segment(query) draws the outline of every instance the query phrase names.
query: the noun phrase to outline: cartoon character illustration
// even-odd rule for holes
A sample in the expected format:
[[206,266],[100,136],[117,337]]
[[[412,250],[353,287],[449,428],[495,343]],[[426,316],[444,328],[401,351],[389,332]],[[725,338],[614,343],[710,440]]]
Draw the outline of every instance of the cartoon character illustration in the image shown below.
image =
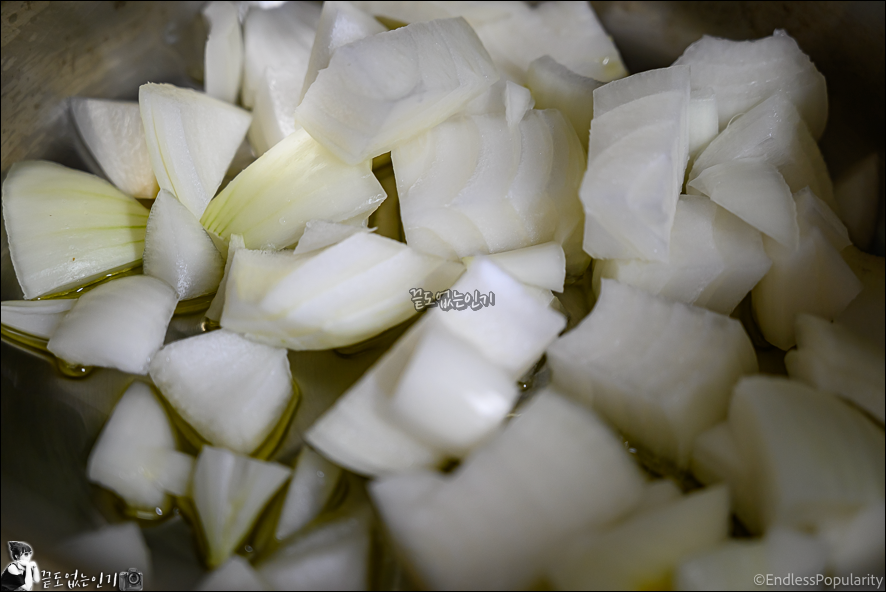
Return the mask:
[[2,573],[2,581],[0,581],[0,590],[31,590],[35,582],[40,582],[40,572],[36,563],[32,561],[33,550],[27,543],[15,541],[8,541],[9,554],[12,562],[7,565]]

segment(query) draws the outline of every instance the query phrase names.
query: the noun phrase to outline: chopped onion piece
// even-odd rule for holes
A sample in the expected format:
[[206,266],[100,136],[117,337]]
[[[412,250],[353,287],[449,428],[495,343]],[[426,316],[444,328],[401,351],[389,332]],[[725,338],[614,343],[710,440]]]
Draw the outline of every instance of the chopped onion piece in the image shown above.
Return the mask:
[[[305,77],[321,11],[321,6],[310,2],[287,2],[277,7],[267,9],[256,6],[251,7],[246,16],[243,27],[244,43],[244,69],[241,96],[243,105],[251,109],[255,104],[257,88],[262,78],[269,69],[289,73],[301,84]],[[298,103],[298,95],[294,99]]]
[[815,314],[831,320],[841,313],[862,290],[863,285],[839,254],[838,247],[848,243],[845,229],[834,214],[822,203],[817,207],[812,207],[817,201],[808,191],[795,194],[800,230],[800,242],[798,248],[791,250],[764,236],[764,246],[773,265],[753,290],[753,308],[756,320],[765,339],[785,351],[796,345],[795,316],[799,313]]
[[[103,428],[90,454],[87,466],[88,479],[112,490],[123,498],[130,508],[152,515],[157,511],[160,516],[169,510],[170,500],[167,494],[183,495],[186,491],[194,458],[176,451],[175,437],[166,412],[149,385],[141,382],[134,382],[115,406],[113,413]],[[180,465],[181,471],[166,470],[169,465]]]
[[294,111],[298,104],[303,80],[295,73],[268,67],[260,80],[255,92],[255,99],[253,111],[253,119],[247,134],[249,143],[255,153],[260,156],[302,127],[294,121]]
[[736,503],[739,517],[752,533],[764,532],[776,525],[808,529],[843,513],[883,499],[886,468],[884,431],[859,412],[833,395],[814,390],[798,382],[776,377],[755,376],[745,378],[737,384],[730,405],[728,421],[751,486],[744,491],[749,497],[746,504]]
[[135,568],[144,575],[144,586],[150,588],[151,584],[152,568],[151,552],[137,523],[130,521],[109,525],[97,530],[75,536],[62,542],[57,548],[58,557],[69,565],[75,565],[86,573],[96,573],[105,572],[116,574],[130,568]]
[[158,186],[152,169],[138,104],[134,101],[120,101],[86,98],[72,98],[71,111],[78,131],[95,159],[108,179],[123,192],[138,198],[152,198],[157,194]]
[[581,248],[582,216],[578,190],[584,165],[581,147],[570,125],[556,110],[531,110],[521,119],[518,128],[510,129],[505,112],[453,118],[393,149],[392,156],[407,243],[419,250],[449,259],[508,251],[554,240],[562,244],[566,255],[568,274],[581,275],[589,261]]
[[417,438],[454,457],[460,457],[491,436],[513,407],[519,394],[515,381],[501,368],[477,354],[476,349],[452,334],[444,327],[434,327],[415,347],[409,363],[404,369],[390,402],[392,412],[400,423]]
[[236,251],[245,248],[245,244],[242,235],[236,234],[232,234],[229,238],[227,256],[225,263],[224,272],[214,297],[205,315],[209,319],[216,322],[220,320],[224,306],[227,281],[230,274],[230,268],[233,262]]
[[339,243],[320,250],[283,257],[278,254],[244,250],[236,253],[226,288],[225,306],[221,319],[222,326],[268,344],[296,350],[319,350],[351,345],[372,337],[414,315],[417,310],[409,291],[417,288],[428,290],[435,294],[450,287],[462,272],[462,265],[419,253],[400,242],[364,232],[358,232]]
[[277,463],[259,461],[224,449],[204,446],[197,460],[193,478],[192,497],[208,548],[207,562],[211,568],[224,563],[251,529],[255,521],[270,499],[290,475],[291,470]]
[[552,344],[547,353],[554,383],[584,403],[591,405],[616,426],[631,441],[683,468],[688,467],[695,438],[702,432],[725,418],[731,389],[740,376],[757,372],[757,360],[751,343],[739,321],[706,310],[666,300],[611,280],[603,280],[600,296],[592,312],[574,329]]
[[277,590],[367,590],[369,585],[371,540],[371,511],[367,505],[348,516],[317,526],[277,551],[257,567],[261,578]]
[[232,234],[242,234],[247,248],[281,249],[294,244],[300,239],[309,220],[323,220],[339,222],[368,217],[385,198],[385,192],[371,171],[371,160],[355,166],[346,165],[312,139],[305,130],[299,129],[274,146],[232,180],[209,205],[200,221],[208,231],[226,239]]
[[387,30],[381,23],[355,6],[351,2],[343,1],[324,2],[317,28],[299,100],[302,99],[316,78],[319,71],[328,67],[331,57],[339,47]]
[[237,6],[233,2],[222,0],[214,0],[203,8],[202,13],[209,27],[209,33],[205,48],[204,67],[205,91],[207,95],[236,105],[243,69],[243,41]]
[[249,562],[244,558],[238,555],[233,555],[219,567],[212,571],[201,580],[194,589],[200,591],[260,591],[268,589]]
[[807,186],[820,197],[832,208],[836,207],[833,195],[833,187],[824,161],[817,144],[791,101],[784,93],[779,91],[732,121],[697,157],[688,176],[688,181],[692,181],[706,168],[741,158],[760,158],[777,168],[794,194]]
[[592,78],[579,75],[546,54],[530,63],[527,73],[527,86],[531,91],[538,109],[554,108],[560,110],[572,125],[583,147],[587,150],[590,126],[593,114],[593,91],[603,84]]
[[50,339],[61,320],[76,303],[76,299],[54,299],[50,300],[30,301],[3,301],[0,307],[2,311],[2,324],[15,330],[46,340]]
[[[563,248],[555,241],[518,249],[499,252],[488,256],[487,258],[522,283],[558,292],[563,292],[566,272],[566,262]],[[462,260],[469,267],[476,258],[468,257]]]
[[820,138],[825,128],[828,114],[828,102],[825,79],[794,39],[783,30],[777,28],[771,36],[756,40],[734,41],[706,35],[688,47],[674,64],[691,66],[692,72],[692,88],[712,87],[717,99],[716,103],[720,127],[724,128],[735,116],[746,112],[775,93],[781,91],[788,97],[802,116],[815,138]]
[[301,450],[296,460],[293,477],[289,484],[276,531],[276,538],[281,541],[303,528],[321,512],[340,483],[342,475],[342,469],[324,458],[305,445]]
[[305,439],[312,447],[337,464],[361,475],[374,476],[395,473],[410,469],[435,466],[444,460],[444,454],[411,435],[395,420],[389,407],[388,402],[416,344],[424,333],[427,323],[423,319],[414,326],[371,368],[322,416],[312,425],[305,435]]
[[116,368],[125,372],[143,375],[147,374],[151,360],[163,344],[167,329],[178,301],[174,290],[162,280],[146,276],[130,276],[113,280],[84,293],[59,324],[47,345],[48,350],[68,363]]
[[241,454],[250,454],[261,444],[280,420],[283,411],[294,394],[286,351],[257,343],[224,329],[196,336],[169,344],[156,355],[150,367],[151,378],[177,413],[211,444],[226,447]]
[[251,115],[242,109],[194,90],[181,88],[166,84],[147,83],[139,88],[139,103],[153,170],[160,187],[175,195],[196,217],[200,217],[215,194],[245,135],[251,121]]
[[726,539],[729,525],[729,492],[725,486],[720,485],[693,492],[670,503],[646,512],[639,513],[607,531],[573,539],[557,558],[549,572],[549,577],[558,589],[607,590],[670,589],[672,571],[686,558],[709,548]]
[[679,66],[643,72],[603,86],[594,91],[594,118],[591,123],[587,168],[580,192],[585,214],[584,251],[596,258],[637,258],[649,260],[668,261],[670,234],[688,155],[688,111],[690,99],[688,67]]
[[846,517],[838,518],[823,525],[818,534],[827,546],[829,551],[828,566],[830,571],[837,575],[845,577],[854,574],[872,574],[883,573],[884,561],[884,551],[886,551],[886,533],[882,527],[886,515],[886,502],[881,499],[870,504]]
[[772,265],[765,252],[759,232],[729,212],[704,197],[696,196],[682,196],[678,202],[672,230],[668,263],[635,259],[618,259],[598,260],[594,263],[593,284],[594,292],[599,295],[601,278],[609,278],[676,301],[697,305],[722,314],[730,314]]
[[375,480],[369,489],[394,540],[429,589],[511,589],[528,587],[540,574],[549,547],[570,533],[611,521],[631,510],[643,494],[643,478],[617,438],[597,417],[550,391],[538,395],[494,440],[468,457],[452,475],[445,477],[426,472],[413,472]]
[[692,90],[690,94],[689,113],[689,153],[692,158],[706,147],[719,133],[719,126],[717,116],[717,104],[715,92],[709,87]]
[[122,193],[111,184],[95,176],[46,161],[24,161],[12,165],[2,185],[2,211],[9,244],[10,255],[17,279],[27,300],[74,288],[135,265],[142,257],[148,211],[133,198]]
[[796,205],[790,190],[783,177],[774,166],[760,159],[738,159],[707,168],[691,181],[687,186],[711,198],[714,202],[731,212],[764,234],[790,249],[796,249],[799,239]]
[[685,561],[677,568],[674,577],[675,588],[681,590],[754,590],[762,587],[772,588],[793,587],[787,584],[775,585],[778,581],[787,582],[788,578],[799,583],[807,578],[811,585],[817,576],[825,572],[827,552],[823,544],[810,535],[784,528],[776,528],[769,532],[764,539],[751,541],[729,540],[712,550],[708,550]]
[[872,415],[882,424],[886,421],[886,353],[882,347],[857,336],[849,329],[816,316],[798,313],[796,320],[797,349],[789,351],[785,358],[788,374],[819,390],[835,393],[854,403]]
[[179,299],[184,300],[211,293],[217,289],[223,273],[223,259],[211,239],[190,211],[166,190],[161,190],[153,204],[146,229],[143,269],[145,274],[163,280],[175,289]]
[[395,146],[440,123],[457,112],[468,102],[479,95],[498,79],[498,75],[479,39],[464,19],[456,18],[419,23],[359,40],[340,48],[333,54],[328,67],[320,72],[296,110],[296,121],[329,150],[346,162],[353,165],[389,151]]
[[294,250],[295,255],[316,251],[338,243],[356,234],[371,231],[364,227],[346,223],[331,222],[324,220],[311,220],[306,223],[305,231]]

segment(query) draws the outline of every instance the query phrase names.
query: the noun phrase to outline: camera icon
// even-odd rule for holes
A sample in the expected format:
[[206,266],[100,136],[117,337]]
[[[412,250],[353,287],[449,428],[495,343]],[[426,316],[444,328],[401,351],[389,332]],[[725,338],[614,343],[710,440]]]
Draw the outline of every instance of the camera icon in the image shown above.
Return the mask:
[[125,572],[120,572],[118,576],[118,589],[122,591],[139,591],[143,590],[143,574],[136,568],[130,568]]

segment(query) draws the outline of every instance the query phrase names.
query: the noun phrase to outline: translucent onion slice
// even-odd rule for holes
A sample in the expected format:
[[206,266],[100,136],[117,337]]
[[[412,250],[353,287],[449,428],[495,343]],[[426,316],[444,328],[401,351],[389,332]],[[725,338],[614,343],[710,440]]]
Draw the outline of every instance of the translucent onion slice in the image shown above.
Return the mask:
[[324,508],[341,481],[343,470],[306,446],[303,446],[295,462],[293,477],[290,481],[276,530],[276,538],[281,541],[300,530],[315,518]]
[[[702,432],[725,418],[732,387],[740,377],[757,371],[756,357],[750,340],[738,321],[706,310],[666,300],[611,280],[603,280],[600,296],[592,312],[574,329],[552,344],[547,353],[554,383],[584,403],[590,404],[617,427],[632,442],[684,468],[689,465],[694,440]],[[646,369],[641,374],[635,370],[639,367]]]
[[370,484],[370,492],[393,539],[425,586],[436,589],[511,589],[528,587],[540,574],[548,549],[566,535],[619,518],[637,505],[645,488],[638,469],[614,434],[595,416],[549,390],[538,395],[494,440],[468,457],[449,477],[427,472],[413,472],[380,479]]
[[224,262],[214,243],[191,212],[171,194],[162,189],[153,203],[146,230],[143,270],[146,275],[161,279],[174,288],[180,301],[211,293],[216,290],[222,277]]
[[251,7],[246,16],[243,27],[244,43],[244,69],[241,96],[243,105],[251,109],[255,104],[257,88],[266,71],[270,69],[289,73],[301,84],[305,76],[315,36],[315,32],[321,13],[321,6],[308,2],[289,2],[274,8]]
[[708,196],[716,203],[734,214],[764,234],[790,249],[796,249],[799,239],[799,230],[795,203],[789,187],[782,176],[774,166],[760,159],[739,159],[709,167],[688,183],[688,187]]
[[2,324],[15,330],[46,340],[50,339],[62,318],[76,304],[76,299],[56,299],[52,300],[30,301],[3,301],[0,307],[2,311]]
[[329,150],[346,162],[353,165],[389,151],[396,145],[442,122],[498,80],[498,74],[485,49],[464,19],[457,18],[418,23],[363,39],[342,47],[334,53],[327,68],[321,71],[296,110],[296,121]]
[[267,586],[259,577],[257,573],[246,559],[238,555],[233,555],[219,567],[211,572],[196,585],[195,590],[208,592],[217,591],[259,591],[266,590]]
[[339,47],[387,30],[381,23],[349,2],[345,1],[324,2],[317,28],[302,88],[298,98],[300,102],[316,78],[319,71],[328,67],[332,55]]
[[45,161],[26,161],[13,164],[2,186],[2,207],[12,263],[26,300],[68,290],[137,264],[142,257],[148,211],[134,199],[122,193],[109,183],[95,176]]
[[734,41],[705,35],[687,48],[675,64],[692,67],[692,88],[711,87],[717,97],[717,108],[720,128],[724,128],[735,116],[746,112],[778,91],[784,92],[796,107],[816,139],[820,138],[825,128],[828,112],[828,103],[825,79],[794,39],[783,30],[778,29],[769,37],[746,41]]
[[153,198],[159,189],[152,169],[138,104],[134,102],[84,98],[74,98],[71,102],[71,110],[77,130],[108,179],[123,192],[138,198]]
[[226,239],[232,234],[242,234],[246,247],[279,249],[295,244],[300,238],[309,220],[346,221],[368,217],[385,198],[385,192],[372,173],[370,159],[356,166],[346,165],[310,137],[303,128],[288,136],[244,170],[210,203],[200,221],[209,232]]
[[[175,437],[166,412],[148,384],[134,381],[119,401],[90,453],[87,465],[88,479],[112,490],[123,498],[131,509],[155,517],[169,512],[169,491],[182,496],[188,489],[194,458],[176,451]],[[182,471],[163,471],[168,465],[181,465]]]
[[210,567],[216,567],[224,563],[251,529],[259,515],[275,492],[281,487],[291,473],[290,469],[277,463],[259,461],[224,449],[204,446],[195,466],[192,489],[192,496],[208,549],[206,560]]
[[846,327],[812,315],[798,313],[796,320],[797,349],[787,352],[785,362],[789,375],[819,390],[837,394],[851,401],[872,415],[882,424],[886,419],[886,353],[882,347],[856,335]]
[[128,276],[105,283],[83,294],[59,324],[47,345],[49,351],[67,362],[80,365],[109,367],[136,374],[145,375],[153,357],[162,346],[168,326],[178,301],[174,290],[162,280],[146,276]]
[[764,532],[776,525],[812,530],[824,521],[883,499],[886,464],[884,432],[860,412],[833,395],[814,390],[800,383],[782,378],[758,376],[745,378],[736,385],[729,409],[729,424],[750,483],[748,504],[738,504],[737,509],[748,509],[738,516],[752,532]]
[[691,182],[706,168],[740,158],[761,158],[777,168],[794,194],[808,186],[814,193],[825,201],[833,210],[836,206],[833,195],[833,186],[818,146],[790,99],[783,92],[777,92],[741,116],[732,120],[696,159],[687,179]]
[[528,69],[526,83],[536,102],[537,108],[542,109],[554,108],[560,110],[572,125],[583,147],[587,150],[590,125],[593,114],[593,91],[603,84],[589,77],[579,75],[549,56],[545,55],[531,62]]
[[261,444],[281,418],[282,412],[294,395],[286,351],[257,343],[224,329],[196,336],[169,344],[156,355],[150,367],[151,378],[178,414],[211,444],[225,447],[242,454],[250,454]]
[[727,538],[729,525],[729,492],[726,486],[718,485],[685,495],[673,502],[646,512],[640,512],[609,530],[572,539],[554,562],[548,576],[558,589],[605,590],[626,590],[671,588],[671,573],[684,559],[714,546]]
[[419,288],[435,294],[450,287],[462,272],[462,265],[419,253],[402,243],[368,233],[359,232],[325,249],[282,257],[273,253],[243,250],[236,253],[226,288],[225,304],[221,319],[221,326],[270,345],[297,350],[319,350],[351,345],[372,337],[414,315],[417,310],[410,290]]
[[152,167],[160,187],[175,195],[196,217],[200,217],[220,185],[228,168],[244,138],[251,121],[251,115],[242,109],[194,90],[181,88],[166,84],[147,83],[139,88],[139,101]]
[[203,7],[202,14],[209,27],[209,33],[205,48],[204,67],[204,85],[206,94],[229,103],[236,104],[239,93],[243,67],[244,55],[243,40],[237,6],[232,2],[221,0],[215,0]]
[[668,261],[670,234],[688,155],[689,73],[687,67],[680,66],[644,72],[603,86],[594,91],[594,116],[590,132],[587,169],[580,192],[585,214],[584,251],[596,258],[638,258],[647,260]]

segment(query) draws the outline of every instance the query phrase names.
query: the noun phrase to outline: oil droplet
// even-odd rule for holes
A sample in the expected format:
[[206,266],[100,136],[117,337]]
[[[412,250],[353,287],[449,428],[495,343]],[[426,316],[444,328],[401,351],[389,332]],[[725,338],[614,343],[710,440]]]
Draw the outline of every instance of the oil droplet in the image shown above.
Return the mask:
[[77,364],[71,364],[60,359],[57,359],[57,368],[65,376],[73,378],[83,378],[89,375],[93,370],[93,366],[84,366]]
[[158,516],[162,516],[163,515],[163,511],[161,508],[157,507],[156,506],[155,511]]
[[251,553],[253,552],[253,548],[249,545],[247,545],[244,547],[244,551],[247,553]]

